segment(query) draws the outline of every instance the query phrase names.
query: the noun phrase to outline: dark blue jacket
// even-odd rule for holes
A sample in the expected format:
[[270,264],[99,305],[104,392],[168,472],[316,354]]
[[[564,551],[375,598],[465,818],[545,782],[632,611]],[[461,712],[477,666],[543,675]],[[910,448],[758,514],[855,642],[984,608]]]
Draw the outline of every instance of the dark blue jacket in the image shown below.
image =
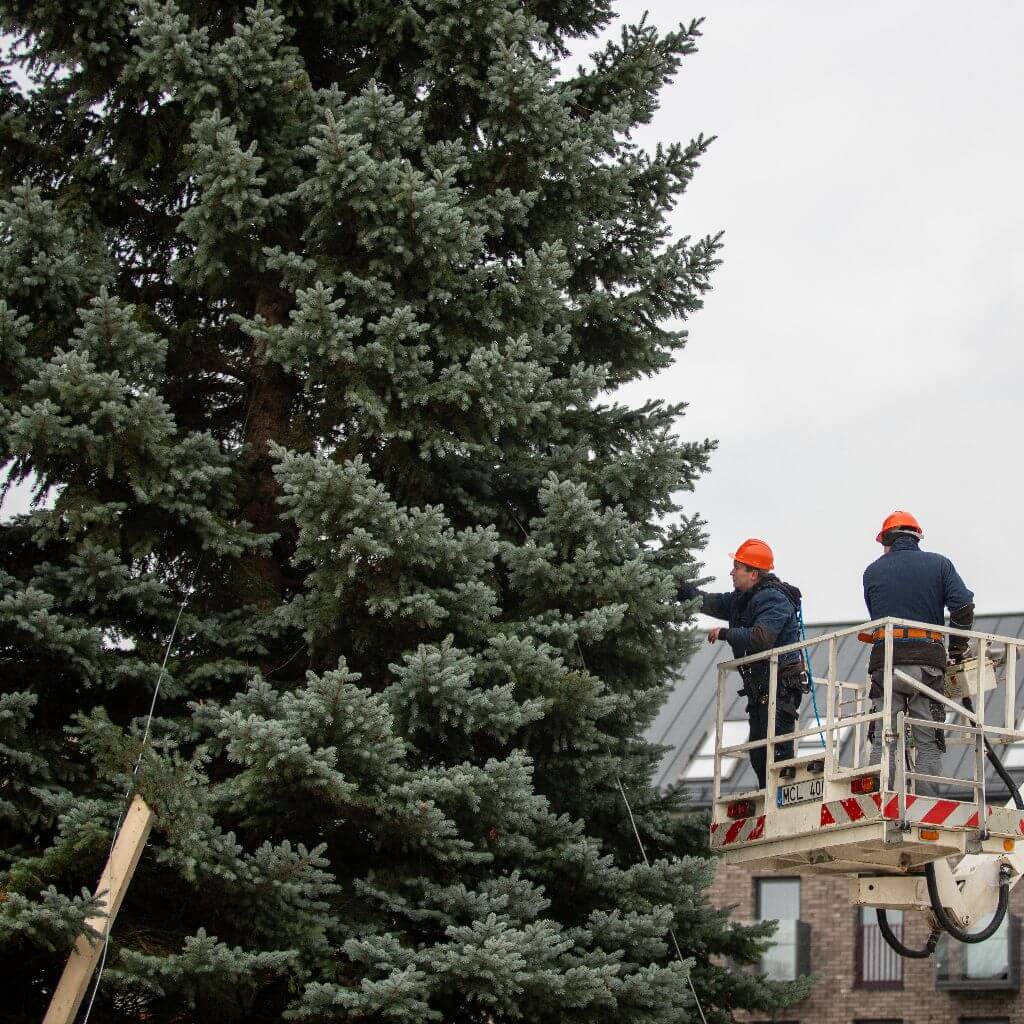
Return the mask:
[[[680,588],[679,594],[681,601],[701,597],[701,611],[710,616],[726,620],[729,627],[719,633],[719,637],[729,643],[735,658],[740,658],[772,648],[799,642],[798,610],[802,594],[797,588],[784,583],[772,574],[765,574],[751,590],[716,594],[705,593],[688,584]],[[766,686],[769,676],[770,663],[766,660],[749,667],[744,675],[760,686]],[[791,669],[803,661],[799,652],[790,652],[779,657],[780,668],[787,666]]]
[[[901,534],[895,538],[890,552],[883,555],[866,568],[863,578],[864,595],[870,619],[890,616],[938,625],[944,625],[946,608],[960,628],[969,628],[973,623],[973,594],[966,586],[949,559],[937,553],[921,551],[917,538]],[[903,639],[894,641],[894,657],[898,664],[919,663],[940,666],[945,665],[945,653],[940,642]],[[874,644],[869,666],[872,670],[878,668],[884,655],[883,643]]]

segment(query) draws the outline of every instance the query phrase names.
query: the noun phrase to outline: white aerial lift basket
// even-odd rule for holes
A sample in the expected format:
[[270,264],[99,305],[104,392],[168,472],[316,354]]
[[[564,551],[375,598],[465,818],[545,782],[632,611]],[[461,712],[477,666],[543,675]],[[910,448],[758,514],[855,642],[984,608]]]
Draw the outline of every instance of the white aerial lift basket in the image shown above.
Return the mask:
[[[726,863],[742,863],[762,871],[849,874],[854,904],[933,912],[924,874],[950,914],[947,920],[964,928],[996,909],[1001,883],[1014,884],[1024,871],[1024,808],[991,806],[986,799],[986,750],[1024,739],[1015,722],[1017,654],[1023,640],[886,618],[719,665],[711,845]],[[972,658],[947,672],[942,693],[893,666],[894,626],[969,638],[976,648]],[[779,657],[790,651],[810,654],[817,648],[827,648],[827,673],[808,682],[816,691],[821,722],[782,736],[775,733]],[[727,746],[722,743],[728,673],[763,659],[769,661],[768,732],[766,739]],[[941,729],[949,742],[973,747],[972,777],[960,779],[916,771],[907,746],[912,725]],[[870,682],[837,678],[837,644],[844,636],[880,631],[884,648],[881,689],[872,699]],[[766,789],[722,795],[722,758],[743,758],[756,748],[766,748]],[[944,721],[909,717],[894,682],[923,694],[947,711]],[[999,652],[1006,688],[998,722],[985,722],[985,696],[998,686],[992,652]],[[824,746],[812,753],[776,760],[776,744],[820,736]],[[882,729],[881,760],[867,764],[868,728]],[[965,800],[929,795],[942,787],[972,798]],[[896,709],[896,730],[888,726]]]
[[[945,691],[947,696],[961,700],[966,696],[977,702],[979,688],[978,684],[980,659],[976,657],[963,660],[947,673]],[[987,656],[981,673],[983,693],[994,690],[997,685],[995,662]]]

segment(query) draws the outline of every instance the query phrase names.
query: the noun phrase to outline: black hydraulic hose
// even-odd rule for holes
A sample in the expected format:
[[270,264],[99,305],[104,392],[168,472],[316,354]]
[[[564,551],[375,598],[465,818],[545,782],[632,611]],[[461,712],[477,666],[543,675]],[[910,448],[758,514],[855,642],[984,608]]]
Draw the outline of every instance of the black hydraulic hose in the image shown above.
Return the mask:
[[985,745],[988,756],[996,772],[1007,787],[1016,808],[1024,811],[1024,801],[1018,787],[987,739]]
[[913,959],[925,959],[931,956],[937,945],[942,929],[936,929],[931,932],[925,946],[921,949],[914,949],[903,944],[893,931],[887,920],[887,915],[885,909],[877,909],[876,913],[879,929],[884,940],[896,953],[903,957]]
[[1001,925],[1007,911],[1009,899],[1009,868],[1004,864],[1000,869],[999,894],[997,907],[993,918],[985,928],[976,933],[967,932],[957,925],[941,902],[933,863],[929,863],[924,866],[931,908],[940,925],[956,940],[965,943],[980,943],[993,935]]
[[995,774],[999,776],[1007,787],[1014,802],[1014,806],[1020,811],[1024,811],[1024,802],[1021,798],[1021,793],[1013,777],[1002,764],[997,754],[992,749],[992,745],[986,738],[985,743],[985,750],[988,755],[988,760],[992,762],[992,766],[995,770]]
[[[1002,761],[986,737],[984,742],[987,755],[997,774],[1006,786],[1017,809],[1024,810],[1024,800],[1017,785],[1005,767]],[[965,696],[962,700],[964,707],[973,714],[973,704],[970,696]]]

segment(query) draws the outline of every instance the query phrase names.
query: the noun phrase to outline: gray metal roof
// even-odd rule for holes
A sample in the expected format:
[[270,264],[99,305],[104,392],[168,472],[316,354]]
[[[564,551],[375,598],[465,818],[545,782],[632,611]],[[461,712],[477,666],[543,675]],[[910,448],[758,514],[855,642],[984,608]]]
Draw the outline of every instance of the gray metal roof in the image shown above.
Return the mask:
[[[649,740],[667,748],[653,780],[661,790],[682,781],[681,775],[715,726],[716,665],[733,657],[727,644],[702,644],[685,667],[677,684],[646,735]],[[851,681],[864,680],[870,647],[851,635],[841,639],[837,646],[838,678]],[[977,631],[1018,638],[1024,636],[1024,613],[978,616],[974,626]],[[964,746],[951,746],[944,760],[943,774],[959,778],[970,777],[971,772],[964,758],[974,755]],[[756,780],[748,762],[744,759],[722,786],[724,792],[740,792],[756,788]],[[739,676],[734,672],[727,683],[730,700],[725,713],[725,720],[746,720],[746,699],[736,692],[740,685]],[[989,693],[986,703],[986,720],[1002,722],[1004,685],[1000,671],[998,687]],[[700,807],[710,804],[712,783],[708,782],[685,781],[692,802]],[[1024,706],[1024,660],[1022,656],[1017,665],[1016,720],[1020,721]],[[823,644],[813,653],[812,672],[824,675],[827,670],[827,645]],[[855,623],[830,623],[807,626],[808,638],[849,626]],[[1006,788],[990,768],[989,786],[995,800],[1006,799]],[[801,729],[814,725],[814,714],[810,699],[806,697],[801,706]],[[1020,778],[1024,769],[1013,769],[1015,777]],[[824,717],[824,707],[818,709]]]

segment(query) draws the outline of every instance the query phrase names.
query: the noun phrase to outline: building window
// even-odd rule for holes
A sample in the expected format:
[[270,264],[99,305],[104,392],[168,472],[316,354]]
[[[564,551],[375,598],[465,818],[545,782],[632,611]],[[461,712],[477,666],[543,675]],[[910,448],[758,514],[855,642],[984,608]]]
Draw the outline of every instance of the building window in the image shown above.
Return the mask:
[[[991,937],[983,942],[974,944],[965,944],[963,948],[963,970],[965,978],[977,981],[1003,979],[1009,975],[1009,937],[1010,915],[1006,913],[999,927]],[[981,930],[990,923],[993,915],[987,915],[973,930]]]
[[756,904],[758,920],[795,920],[799,918],[800,904],[800,878],[756,878]]
[[[681,778],[685,781],[711,781],[714,777],[715,731],[713,727],[700,748],[683,771]],[[746,742],[749,737],[749,723],[745,720],[730,720],[723,722],[722,747],[728,747]],[[739,761],[736,757],[723,757],[721,763],[722,779],[731,777]]]
[[806,963],[808,951],[807,926],[799,920],[800,904],[800,878],[756,878],[756,913],[758,921],[773,920],[778,921],[772,947],[765,953],[761,963],[761,972],[773,980],[794,980],[799,974],[806,973]]
[[[936,951],[936,987],[947,990],[997,990],[1014,991],[1019,988],[1020,966],[1020,921],[1015,915],[1007,914],[997,931],[982,943],[962,944],[951,940],[949,936],[943,936]],[[987,917],[978,922],[978,927],[984,927],[991,918]]]
[[[874,908],[861,907],[855,918],[855,983],[857,987],[884,989],[900,989],[903,984],[903,958],[888,946],[881,933]],[[903,917],[902,911],[888,910],[887,921],[898,939],[902,939]]]

